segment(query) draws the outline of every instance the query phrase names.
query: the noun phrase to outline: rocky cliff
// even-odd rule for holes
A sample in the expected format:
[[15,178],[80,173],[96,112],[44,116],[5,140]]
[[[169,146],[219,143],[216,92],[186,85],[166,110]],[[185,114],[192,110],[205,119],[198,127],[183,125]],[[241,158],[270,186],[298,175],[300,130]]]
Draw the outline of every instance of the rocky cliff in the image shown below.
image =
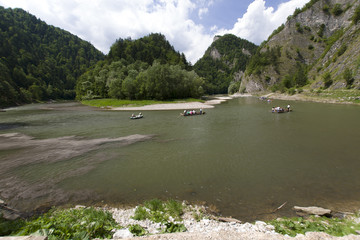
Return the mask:
[[360,89],[360,11],[360,0],[312,0],[301,9],[297,9],[292,16],[289,16],[287,22],[276,30],[260,47],[257,53],[253,56],[248,65],[240,87],[241,91],[253,92],[271,89],[273,90],[296,89],[306,86],[313,88],[328,88],[332,89],[345,88],[355,88]]

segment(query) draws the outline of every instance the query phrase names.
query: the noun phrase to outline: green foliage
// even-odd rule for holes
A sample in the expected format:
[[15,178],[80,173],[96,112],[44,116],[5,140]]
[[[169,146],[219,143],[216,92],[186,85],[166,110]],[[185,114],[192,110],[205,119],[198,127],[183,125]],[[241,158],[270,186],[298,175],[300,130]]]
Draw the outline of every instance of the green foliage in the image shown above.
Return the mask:
[[275,69],[276,70],[279,64],[279,59],[281,55],[281,50],[280,46],[279,46],[269,49],[269,48],[262,52],[258,51],[257,51],[255,55],[251,58],[247,67],[247,73],[250,75],[254,73],[259,75],[264,68],[264,67],[269,65],[273,65]]
[[[194,66],[194,69],[199,76],[204,78],[205,81],[204,90],[206,94],[228,93],[228,89],[231,82],[234,78],[234,74],[240,71],[245,71],[246,65],[250,59],[251,55],[255,54],[257,47],[256,45],[246,40],[237,37],[231,34],[227,34],[214,41],[200,60],[198,60]],[[220,55],[220,59],[215,59],[209,54],[216,49]]]
[[182,69],[180,65],[159,64],[156,60],[151,67],[146,63],[139,61],[129,64],[124,60],[119,60],[108,64],[103,62],[98,64],[79,78],[76,89],[78,99],[114,98],[121,99],[134,99],[139,100],[143,99],[152,100],[152,99],[159,100],[179,99],[192,97],[199,98],[203,93],[203,79],[198,76],[194,71],[189,71]]
[[15,232],[19,231],[19,229],[23,227],[25,223],[24,222],[23,220],[19,219],[13,221],[7,220],[3,218],[1,212],[0,214],[0,236],[6,236],[14,234]]
[[300,218],[295,218],[289,219],[287,218],[279,220],[274,220],[267,222],[275,227],[275,231],[279,233],[284,235],[286,234],[293,237],[299,234],[304,234],[307,232],[324,232],[331,235],[336,236],[343,236],[351,234],[356,234],[356,230],[360,230],[360,224],[354,222],[350,220],[340,220],[335,218],[331,219],[323,217],[312,217],[308,219]]
[[170,233],[183,232],[187,231],[187,229],[184,224],[170,222],[166,222],[168,223],[165,223],[165,227],[167,227],[161,232],[164,233]]
[[136,224],[128,226],[129,231],[134,235],[137,236],[143,236],[147,234],[146,230],[141,226],[139,224]]
[[241,82],[239,81],[235,81],[237,82],[231,82],[228,88],[228,94],[233,94],[239,91],[240,90],[240,86]]
[[320,0],[311,0],[306,4],[305,4],[303,8],[299,9],[300,8],[296,8],[292,16],[288,16],[291,18],[294,18],[299,14],[307,10],[312,7],[315,3],[319,1]]
[[344,11],[341,6],[341,4],[335,4],[331,11],[331,12],[334,16],[338,16],[342,14]]
[[285,25],[283,24],[281,25],[276,29],[272,32],[272,34],[268,37],[267,41],[268,41],[274,36],[281,32],[285,27]]
[[174,200],[169,200],[165,202],[158,199],[154,199],[149,201],[144,202],[144,206],[138,206],[135,211],[134,215],[132,218],[136,220],[144,220],[148,219],[154,222],[161,223],[166,228],[161,233],[166,233],[183,232],[187,230],[184,224],[178,223],[174,223],[173,220],[178,221],[182,221],[181,217],[183,214],[183,207],[182,203]]
[[188,71],[191,67],[186,61],[184,55],[176,52],[162,34],[150,34],[149,36],[133,41],[131,39],[123,40],[121,39],[114,43],[105,61],[101,61],[78,78],[76,89],[77,98],[81,100],[88,99],[105,98],[130,99],[142,100],[143,99],[152,100],[154,99],[159,100],[178,99],[192,97],[199,98],[203,93],[203,80],[193,71]]
[[337,54],[337,56],[342,56],[340,55],[344,54],[347,49],[347,45],[342,45],[338,51]]
[[323,11],[328,14],[330,13],[330,8],[328,4],[325,4],[323,7]]
[[324,86],[325,88],[329,88],[333,82],[332,78],[331,77],[331,73],[329,72],[325,72],[322,77],[323,78]]
[[146,201],[144,202],[144,206],[140,206],[136,208],[134,216],[132,218],[136,220],[142,220],[149,219],[155,222],[159,222],[163,223],[169,221],[169,217],[171,217],[176,220],[180,221],[183,214],[183,208],[182,203],[174,200],[169,200],[165,202],[162,201],[158,199],[152,199],[154,200]]
[[321,37],[322,38],[324,34],[325,26],[326,28],[325,24],[321,24],[319,29],[317,33],[319,37]]
[[296,28],[297,32],[301,33],[302,34],[304,32],[302,27],[300,23],[297,22],[296,24]]
[[360,4],[355,10],[355,12],[352,18],[353,23],[356,24],[357,24],[360,19]]
[[53,210],[31,221],[26,221],[25,226],[20,229],[16,234],[23,236],[33,234],[38,234],[47,236],[51,239],[78,239],[101,238],[111,238],[112,234],[111,230],[118,227],[115,221],[112,217],[111,213],[107,212],[108,211],[97,210],[93,208],[85,208],[81,209]]
[[350,88],[354,81],[354,79],[352,71],[348,68],[347,68],[344,70],[343,77],[346,82],[348,88]]
[[109,53],[107,57],[107,61],[110,62],[118,61],[123,59],[127,61],[128,65],[138,61],[144,62],[151,66],[155,60],[160,62],[162,64],[179,65],[183,68],[190,70],[191,68],[184,55],[177,52],[174,49],[166,39],[164,35],[160,34],[151,34],[137,40],[125,39],[118,39],[111,47]]
[[6,9],[0,6],[0,100],[2,106],[9,106],[28,102],[52,99],[75,99],[75,93],[74,88],[76,83],[76,79],[90,66],[99,60],[103,58],[103,54],[97,50],[89,43],[84,41],[68,32],[49,25],[25,11],[20,9]]

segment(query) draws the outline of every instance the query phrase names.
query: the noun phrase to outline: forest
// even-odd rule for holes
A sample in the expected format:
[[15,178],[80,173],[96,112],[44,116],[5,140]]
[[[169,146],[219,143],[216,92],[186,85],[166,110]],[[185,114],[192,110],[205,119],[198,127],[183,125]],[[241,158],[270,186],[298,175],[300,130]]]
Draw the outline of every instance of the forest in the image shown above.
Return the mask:
[[[197,73],[197,74],[205,79],[204,91],[209,94],[221,94],[228,93],[229,86],[234,79],[234,74],[242,71],[243,73],[252,55],[255,54],[258,47],[254,44],[248,41],[231,34],[225,34],[224,36],[220,37],[215,41],[212,44],[205,53],[203,57],[194,65],[194,69]],[[211,56],[211,52],[216,49],[221,56],[217,59]]]
[[179,99],[193,97],[200,97],[204,92],[203,90],[204,80],[193,71],[190,71],[192,67],[187,61],[184,55],[177,52],[174,49],[162,34],[151,34],[142,38],[136,40],[126,39],[119,39],[112,45],[109,53],[104,60],[99,62],[79,77],[76,88],[77,99],[81,100],[85,99],[104,98],[131,99],[153,99],[160,100]]
[[42,101],[52,99],[75,99],[75,88],[78,77],[87,70],[90,66],[103,59],[104,55],[91,44],[64,30],[49,25],[25,11],[21,9],[6,9],[0,6],[0,107],[11,106],[26,103]]

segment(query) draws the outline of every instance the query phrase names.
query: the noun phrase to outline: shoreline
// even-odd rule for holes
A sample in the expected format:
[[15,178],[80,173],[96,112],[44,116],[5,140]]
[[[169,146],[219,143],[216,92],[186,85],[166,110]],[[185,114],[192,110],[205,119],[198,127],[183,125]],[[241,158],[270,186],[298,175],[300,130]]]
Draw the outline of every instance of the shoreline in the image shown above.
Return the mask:
[[187,109],[185,110],[200,109],[210,109],[216,107],[213,105],[217,105],[228,100],[232,99],[232,97],[230,96],[222,96],[220,97],[216,97],[212,100],[208,100],[204,103],[196,102],[191,102],[169,103],[157,104],[149,105],[138,107],[110,107],[106,108],[109,110],[118,111],[143,111],[164,110],[182,110]]
[[313,96],[306,95],[302,94],[296,94],[292,95],[275,93],[259,93],[261,94],[256,94],[251,96],[260,97],[264,97],[272,99],[281,100],[295,101],[312,102],[321,103],[338,104],[359,105],[360,105],[360,103],[351,102],[346,100],[342,98],[341,99],[331,98],[324,98]]

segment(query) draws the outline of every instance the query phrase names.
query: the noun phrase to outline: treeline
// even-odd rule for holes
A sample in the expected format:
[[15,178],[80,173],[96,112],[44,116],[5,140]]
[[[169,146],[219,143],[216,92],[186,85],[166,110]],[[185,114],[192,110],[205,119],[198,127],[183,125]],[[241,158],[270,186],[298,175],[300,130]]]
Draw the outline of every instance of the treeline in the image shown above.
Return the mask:
[[204,93],[202,85],[204,84],[203,79],[198,76],[194,71],[189,71],[191,67],[186,60],[185,56],[175,51],[162,34],[151,34],[137,40],[125,39],[127,40],[119,39],[113,44],[109,53],[105,60],[99,62],[80,77],[77,84],[76,91],[78,99],[108,98],[108,97],[120,99],[151,99],[162,100],[179,98],[199,97]]
[[51,99],[74,99],[76,82],[77,78],[81,75],[91,66],[103,58],[103,54],[95,48],[89,43],[73,35],[68,32],[47,24],[34,16],[20,9],[6,9],[0,6],[0,107]]
[[[229,84],[234,80],[234,74],[241,71],[245,71],[246,66],[250,58],[256,51],[258,47],[254,44],[246,40],[237,37],[231,34],[227,34],[215,40],[205,53],[205,55],[194,65],[194,69],[198,75],[205,79],[205,84],[204,88],[205,92],[209,94],[228,93]],[[215,50],[221,55],[218,59],[211,56],[211,51],[213,51]]]

